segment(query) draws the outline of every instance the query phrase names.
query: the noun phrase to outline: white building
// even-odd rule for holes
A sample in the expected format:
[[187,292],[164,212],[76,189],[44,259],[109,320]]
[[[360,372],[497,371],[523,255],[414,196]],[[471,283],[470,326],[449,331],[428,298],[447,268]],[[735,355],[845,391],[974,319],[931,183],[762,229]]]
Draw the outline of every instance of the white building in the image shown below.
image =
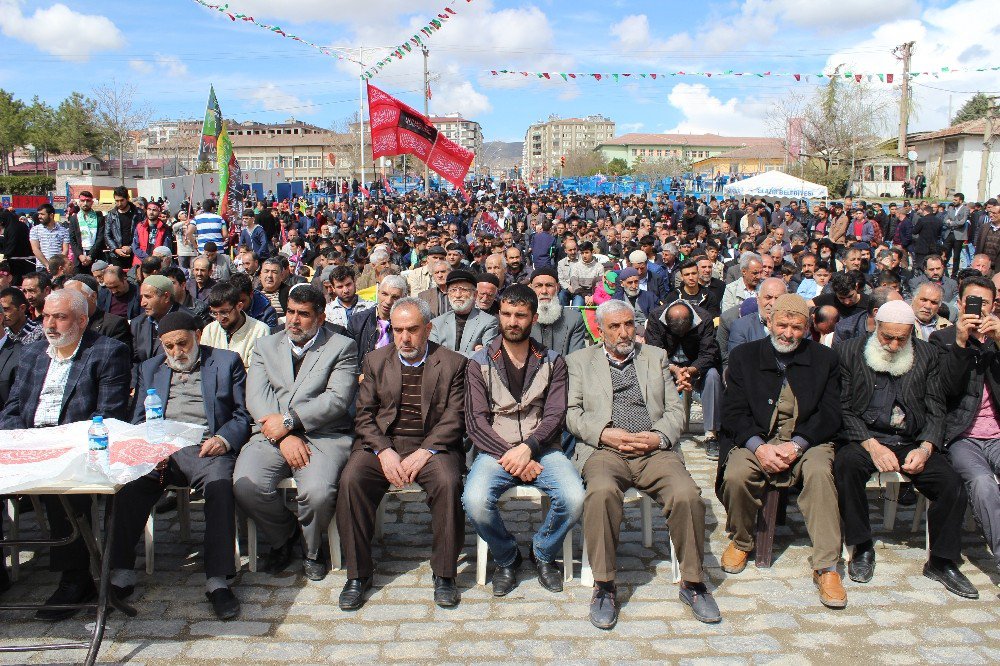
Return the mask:
[[909,147],[917,153],[911,173],[915,176],[922,171],[927,179],[926,197],[947,198],[957,192],[963,193],[968,201],[983,201],[1000,193],[1000,138],[994,136],[986,167],[986,183],[980,183],[983,164],[984,148],[985,119],[964,122],[941,130],[916,135],[908,139]]
[[526,133],[522,154],[522,177],[526,180],[538,181],[550,177],[560,175],[561,158],[572,151],[581,150],[593,150],[599,145],[613,139],[615,132],[615,122],[601,115],[594,115],[583,118],[574,118],[562,119],[552,114],[547,121],[535,123],[529,127]]

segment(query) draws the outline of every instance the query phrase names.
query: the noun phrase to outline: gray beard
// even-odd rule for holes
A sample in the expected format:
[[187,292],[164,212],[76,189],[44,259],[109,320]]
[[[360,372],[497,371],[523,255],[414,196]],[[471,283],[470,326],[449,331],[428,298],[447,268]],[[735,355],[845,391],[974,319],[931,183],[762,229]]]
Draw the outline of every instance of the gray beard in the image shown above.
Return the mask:
[[469,314],[475,305],[475,300],[471,297],[467,299],[456,299],[449,297],[449,302],[452,308],[457,314],[464,315]]
[[864,349],[864,358],[867,365],[875,372],[884,372],[896,377],[902,376],[912,368],[914,361],[914,352],[912,339],[897,352],[893,353],[884,350],[878,340],[877,336],[873,334],[866,343]]
[[175,358],[168,354],[166,356],[166,363],[171,370],[184,373],[191,371],[197,364],[199,360],[200,351],[196,349],[193,354],[188,354],[186,362],[178,362]]
[[626,287],[623,287],[624,294],[630,298],[634,298],[638,296],[641,290],[642,289],[635,289],[634,291]]
[[773,347],[778,353],[787,354],[795,351],[801,345],[801,339],[791,344],[786,344],[780,341],[777,335],[771,334],[770,339]]
[[538,323],[542,325],[550,325],[555,323],[562,315],[562,307],[556,300],[552,300],[545,302],[539,300],[538,307]]

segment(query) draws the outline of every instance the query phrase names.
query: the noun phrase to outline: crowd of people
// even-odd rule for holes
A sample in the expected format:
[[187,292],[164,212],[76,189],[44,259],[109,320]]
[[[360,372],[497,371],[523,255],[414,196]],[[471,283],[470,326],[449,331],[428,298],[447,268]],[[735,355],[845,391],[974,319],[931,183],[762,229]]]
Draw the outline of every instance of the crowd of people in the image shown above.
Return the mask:
[[[447,194],[364,197],[347,193],[316,202],[262,199],[235,220],[222,220],[214,198],[170,212],[163,201],[134,201],[125,187],[114,191],[115,206],[104,214],[85,191],[63,221],[45,204],[29,220],[2,212],[0,297],[5,329],[0,345],[0,429],[42,428],[102,416],[144,422],[143,399],[152,388],[163,399],[165,418],[205,425],[205,438],[121,489],[112,558],[112,590],[121,599],[134,594],[136,545],[151,510],[168,510],[165,486],[190,486],[205,498],[205,593],[219,619],[237,617],[240,604],[231,587],[236,507],[253,520],[270,547],[261,568],[281,572],[301,553],[303,574],[314,582],[328,574],[322,532],[337,528],[348,577],[338,604],[346,612],[362,607],[376,571],[372,548],[380,502],[389,489],[419,484],[429,505],[434,602],[445,608],[459,604],[458,563],[468,519],[496,562],[491,589],[498,598],[514,590],[525,558],[500,516],[499,497],[515,485],[532,485],[552,500],[527,554],[544,589],[562,591],[561,542],[578,521],[595,582],[589,614],[594,625],[609,630],[618,621],[616,558],[625,492],[634,487],[662,505],[680,568],[679,598],[701,622],[720,622],[720,610],[705,580],[705,502],[680,453],[685,392],[699,393],[704,415],[700,454],[719,462],[715,491],[725,510],[729,545],[719,559],[725,572],[739,575],[754,551],[757,515],[768,488],[795,490],[812,546],[810,569],[822,605],[842,609],[848,596],[837,569],[843,543],[852,550],[846,572],[856,584],[872,581],[876,563],[866,487],[876,473],[900,472],[928,500],[929,553],[922,572],[959,597],[978,598],[978,591],[960,570],[961,524],[969,504],[1000,567],[1000,407],[999,319],[1000,203],[968,204],[960,193],[944,204],[776,201],[535,193],[486,185],[470,202]],[[49,604],[77,604],[96,595],[86,548],[79,538],[53,550],[49,565],[62,576]],[[70,536],[72,527],[60,503],[49,498],[45,505],[53,536]],[[289,505],[278,483],[292,477],[298,487]],[[51,621],[72,615],[72,609],[39,612]],[[72,507],[85,514],[86,497]]]

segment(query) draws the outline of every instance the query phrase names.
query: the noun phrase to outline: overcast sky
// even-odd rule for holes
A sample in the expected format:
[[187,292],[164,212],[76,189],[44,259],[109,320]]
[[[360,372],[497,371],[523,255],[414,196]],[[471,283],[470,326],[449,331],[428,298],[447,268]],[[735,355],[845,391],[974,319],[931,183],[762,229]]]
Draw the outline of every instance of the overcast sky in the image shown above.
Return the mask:
[[[914,71],[1000,66],[1000,17],[994,0],[937,1],[897,0],[749,0],[722,2],[591,0],[519,2],[504,0],[230,0],[230,11],[246,13],[318,44],[366,48],[364,61],[377,60],[449,5],[457,14],[426,42],[431,51],[432,114],[458,112],[481,123],[487,140],[522,140],[528,125],[553,113],[566,117],[600,113],[617,121],[618,132],[712,132],[731,135],[768,135],[767,118],[776,101],[792,93],[808,94],[821,82],[770,77],[671,77],[614,83],[609,81],[490,77],[490,69],[561,72],[641,73],[678,71],[819,72],[844,64],[849,71],[901,72],[891,48],[915,40]],[[209,84],[214,82],[225,117],[275,122],[293,116],[328,128],[358,110],[358,65],[328,57],[305,46],[202,7],[192,0],[89,1],[0,0],[0,86],[26,101],[36,94],[55,104],[72,90],[88,91],[113,79],[136,83],[160,118],[202,117]],[[932,129],[947,125],[949,102],[954,110],[977,90],[1000,93],[1000,71],[917,78],[914,88],[917,115],[910,129]],[[422,59],[416,51],[386,68],[372,82],[420,109]]]

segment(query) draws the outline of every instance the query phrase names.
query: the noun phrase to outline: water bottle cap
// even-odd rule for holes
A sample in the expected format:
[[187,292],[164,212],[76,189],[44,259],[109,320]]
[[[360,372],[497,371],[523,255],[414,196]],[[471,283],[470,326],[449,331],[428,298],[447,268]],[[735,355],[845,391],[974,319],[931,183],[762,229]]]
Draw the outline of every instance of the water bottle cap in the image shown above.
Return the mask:
[[101,415],[95,415],[93,418],[93,423],[100,424],[104,423],[103,422],[103,416]]
[[158,394],[155,388],[149,388],[151,389],[147,389],[147,395],[149,396]]

